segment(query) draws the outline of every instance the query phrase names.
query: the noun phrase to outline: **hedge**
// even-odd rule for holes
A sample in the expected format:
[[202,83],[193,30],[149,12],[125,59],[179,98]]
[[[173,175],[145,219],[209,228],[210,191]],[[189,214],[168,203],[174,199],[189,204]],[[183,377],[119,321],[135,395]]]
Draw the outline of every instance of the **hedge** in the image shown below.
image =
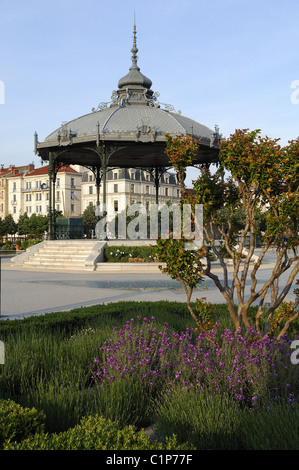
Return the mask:
[[152,442],[143,429],[137,432],[133,426],[127,426],[121,429],[118,423],[98,415],[86,417],[81,420],[80,424],[64,432],[51,434],[43,433],[36,434],[20,443],[8,441],[4,443],[4,450],[105,450],[184,450],[193,448],[186,444],[179,445],[174,435],[163,443],[155,441]]
[[0,400],[0,450],[3,446],[5,441],[13,441],[20,442],[38,432],[42,432],[44,429],[44,424],[45,416],[42,412],[38,412],[35,408],[25,408],[9,399],[7,400]]

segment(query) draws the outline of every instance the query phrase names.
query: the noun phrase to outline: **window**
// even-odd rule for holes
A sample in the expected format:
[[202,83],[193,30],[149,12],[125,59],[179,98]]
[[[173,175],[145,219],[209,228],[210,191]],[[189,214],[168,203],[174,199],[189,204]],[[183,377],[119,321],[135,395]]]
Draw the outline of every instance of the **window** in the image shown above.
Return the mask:
[[71,198],[72,200],[75,199],[75,194],[72,190],[71,192]]
[[114,180],[118,179],[118,173],[114,173],[113,176]]
[[16,182],[14,182],[13,185],[13,191],[16,191]]
[[117,193],[118,191],[118,184],[114,184],[114,193]]
[[74,190],[75,186],[75,180],[72,176],[71,181],[71,188],[73,188]]
[[75,205],[73,204],[71,204],[71,213],[74,213],[75,211]]
[[149,186],[146,186],[146,194],[149,194]]
[[165,188],[165,196],[166,196],[170,195],[168,193],[168,188]]
[[57,191],[56,194],[56,201],[58,201],[59,203],[60,199],[60,191]]
[[56,182],[56,187],[59,188],[60,188],[60,178],[58,178]]
[[89,186],[89,194],[93,194],[93,186]]
[[93,180],[93,175],[89,175],[89,182],[92,182]]
[[117,212],[118,212],[118,200],[114,200],[114,211]]
[[131,184],[130,189],[132,194],[133,192],[134,194],[134,184]]

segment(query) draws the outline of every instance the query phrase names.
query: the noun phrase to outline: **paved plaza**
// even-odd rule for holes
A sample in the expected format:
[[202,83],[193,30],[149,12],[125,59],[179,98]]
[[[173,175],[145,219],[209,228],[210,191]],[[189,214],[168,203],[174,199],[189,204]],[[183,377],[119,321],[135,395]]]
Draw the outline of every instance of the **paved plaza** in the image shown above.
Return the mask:
[[[102,273],[98,270],[93,272],[64,271],[54,271],[26,269],[12,266],[10,258],[1,258],[1,320],[20,318],[56,311],[67,311],[77,307],[122,301],[157,301],[164,300],[169,301],[186,302],[186,294],[180,282],[171,279],[166,275],[158,272],[154,274],[112,273]],[[192,300],[203,297],[213,303],[225,303],[223,297],[212,281],[208,278],[195,289]],[[259,271],[258,279],[260,287],[268,279],[273,268],[274,253],[269,252],[263,266]],[[294,283],[286,300],[294,300]],[[280,285],[283,286],[289,274],[289,271],[282,276]]]

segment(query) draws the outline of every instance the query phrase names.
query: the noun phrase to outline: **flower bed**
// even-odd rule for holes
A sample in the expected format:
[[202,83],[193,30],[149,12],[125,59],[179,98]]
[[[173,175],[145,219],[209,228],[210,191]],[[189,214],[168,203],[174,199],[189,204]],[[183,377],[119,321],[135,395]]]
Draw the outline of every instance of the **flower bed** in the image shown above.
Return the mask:
[[152,395],[164,392],[169,393],[173,387],[178,385],[183,389],[207,389],[213,392],[232,397],[243,406],[253,407],[260,403],[271,403],[282,397],[289,402],[293,402],[299,373],[292,374],[289,342],[286,337],[280,342],[271,338],[256,339],[254,331],[248,331],[246,336],[238,335],[227,329],[221,334],[218,323],[208,337],[189,329],[179,334],[170,330],[166,322],[163,328],[155,326],[154,318],[142,320],[139,315],[137,322],[133,318],[120,329],[115,327],[114,336],[102,345],[91,369],[94,380],[103,387],[108,383],[131,375],[143,383],[144,390]]
[[118,262],[156,262],[155,247],[147,246],[128,246],[122,245],[120,246],[106,246],[104,249],[104,258],[105,262]]

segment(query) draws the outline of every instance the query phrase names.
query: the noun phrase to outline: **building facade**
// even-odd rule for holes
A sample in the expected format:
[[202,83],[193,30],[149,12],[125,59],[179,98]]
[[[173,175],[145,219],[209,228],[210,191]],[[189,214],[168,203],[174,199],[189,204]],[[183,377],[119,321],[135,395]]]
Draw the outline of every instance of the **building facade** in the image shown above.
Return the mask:
[[[22,167],[17,167],[2,168],[0,172],[0,217],[4,218],[7,214],[11,214],[17,223],[20,216],[26,213],[29,217],[33,214],[48,215],[49,211],[49,200],[50,196],[48,166],[36,168],[32,164]],[[114,218],[117,213],[123,211],[131,204],[140,203],[148,210],[150,205],[156,202],[156,187],[153,175],[148,170],[129,168],[117,168],[108,170],[107,179],[107,198],[108,218]],[[65,217],[80,217],[88,206],[92,205],[97,206],[98,195],[94,173],[82,166],[71,166],[65,165],[60,168],[56,176],[55,192],[52,196],[52,205],[55,201],[55,209],[62,212]],[[180,187],[175,174],[170,172],[164,172],[160,178],[158,192],[159,205],[167,202],[176,203],[180,198]],[[103,202],[103,196],[100,185],[99,199],[100,207]]]
[[[43,215],[47,215],[49,210],[49,201],[50,195],[49,186],[48,165],[37,169],[33,167],[22,173],[16,173],[8,175],[2,179],[6,179],[8,206],[8,213],[12,214],[16,223],[19,219],[19,217],[25,213],[30,217],[33,213]],[[67,165],[59,169],[56,179],[56,189],[54,197],[56,210],[61,212],[68,217],[77,217],[81,215],[81,183],[82,175],[72,168]]]
[[[113,217],[119,212],[124,211],[128,205],[140,203],[148,210],[150,205],[156,202],[156,188],[154,179],[150,172],[140,169],[135,169],[118,168],[108,171],[107,184],[107,199],[108,219]],[[180,188],[175,174],[166,171],[161,177],[158,194],[159,204],[168,202],[175,203],[179,201],[180,197]],[[81,194],[82,214],[89,205],[97,205],[97,194],[94,174],[90,171],[85,171],[82,176]],[[100,191],[99,203],[103,205],[103,197]]]

